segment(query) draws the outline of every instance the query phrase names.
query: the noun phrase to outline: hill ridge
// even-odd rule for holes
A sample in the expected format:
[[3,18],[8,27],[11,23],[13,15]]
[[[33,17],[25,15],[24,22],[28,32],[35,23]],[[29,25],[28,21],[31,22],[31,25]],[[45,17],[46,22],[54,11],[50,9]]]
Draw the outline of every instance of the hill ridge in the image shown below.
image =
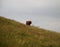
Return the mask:
[[60,47],[60,33],[57,33],[52,31],[46,30],[32,26],[25,25],[14,20],[10,20],[10,19],[4,17],[0,17],[0,47]]

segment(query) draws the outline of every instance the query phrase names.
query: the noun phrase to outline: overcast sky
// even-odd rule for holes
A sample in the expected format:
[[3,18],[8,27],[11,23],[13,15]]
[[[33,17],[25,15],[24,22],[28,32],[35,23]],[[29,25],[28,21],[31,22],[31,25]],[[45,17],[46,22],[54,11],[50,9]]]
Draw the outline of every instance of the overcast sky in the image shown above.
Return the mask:
[[45,29],[56,31],[59,32],[60,30],[60,0],[0,0],[0,16],[3,16],[8,18],[13,19],[20,22],[25,23],[26,20],[32,20],[33,23],[31,24]]

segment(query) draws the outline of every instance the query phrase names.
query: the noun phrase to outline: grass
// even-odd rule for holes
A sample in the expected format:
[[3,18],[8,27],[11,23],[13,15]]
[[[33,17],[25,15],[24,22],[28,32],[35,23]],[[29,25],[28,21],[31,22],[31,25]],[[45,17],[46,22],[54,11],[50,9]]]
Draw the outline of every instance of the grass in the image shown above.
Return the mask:
[[0,17],[0,47],[60,47],[60,33],[58,33],[51,31],[39,28],[32,26],[28,26],[13,20],[8,19],[3,17]]

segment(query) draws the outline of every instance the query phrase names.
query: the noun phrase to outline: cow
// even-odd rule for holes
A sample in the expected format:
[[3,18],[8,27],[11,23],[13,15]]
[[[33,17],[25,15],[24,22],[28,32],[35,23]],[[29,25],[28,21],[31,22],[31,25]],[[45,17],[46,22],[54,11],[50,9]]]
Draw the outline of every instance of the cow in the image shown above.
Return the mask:
[[26,25],[29,25],[29,27],[32,23],[32,21],[28,20],[27,22],[26,20]]

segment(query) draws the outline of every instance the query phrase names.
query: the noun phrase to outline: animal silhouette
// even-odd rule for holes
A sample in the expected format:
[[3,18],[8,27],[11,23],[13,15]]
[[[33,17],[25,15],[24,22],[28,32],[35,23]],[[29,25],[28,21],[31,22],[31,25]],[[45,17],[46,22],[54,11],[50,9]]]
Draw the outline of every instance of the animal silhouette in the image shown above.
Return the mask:
[[29,27],[32,23],[32,21],[28,20],[27,22],[26,20],[26,25],[29,25]]

